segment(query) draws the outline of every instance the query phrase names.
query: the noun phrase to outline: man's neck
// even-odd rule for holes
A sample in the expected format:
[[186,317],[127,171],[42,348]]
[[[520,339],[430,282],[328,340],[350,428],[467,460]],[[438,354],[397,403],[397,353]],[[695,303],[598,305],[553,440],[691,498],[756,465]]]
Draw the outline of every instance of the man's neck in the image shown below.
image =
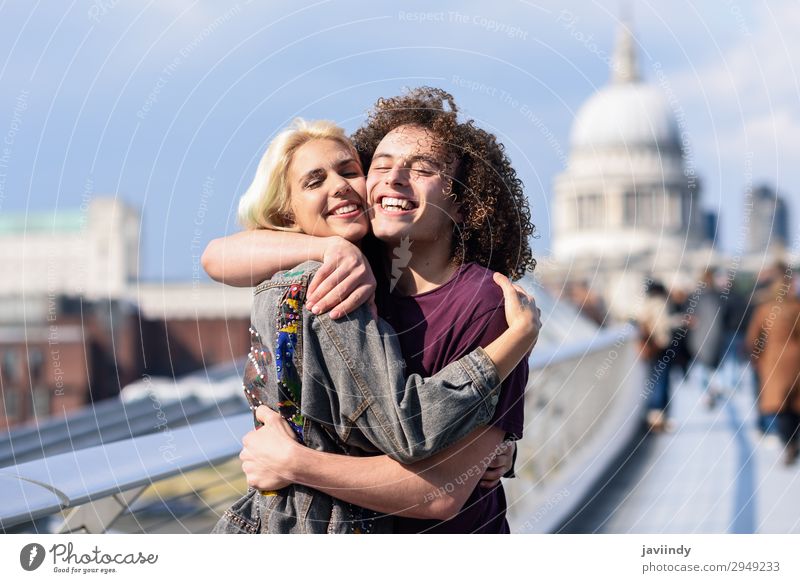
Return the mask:
[[[431,291],[445,284],[450,279],[457,269],[457,265],[451,259],[450,241],[439,240],[431,243],[412,242],[405,253],[396,253],[390,248],[385,258],[386,273],[393,285],[393,290],[400,295],[408,296],[415,295]],[[407,261],[404,256],[408,254]]]

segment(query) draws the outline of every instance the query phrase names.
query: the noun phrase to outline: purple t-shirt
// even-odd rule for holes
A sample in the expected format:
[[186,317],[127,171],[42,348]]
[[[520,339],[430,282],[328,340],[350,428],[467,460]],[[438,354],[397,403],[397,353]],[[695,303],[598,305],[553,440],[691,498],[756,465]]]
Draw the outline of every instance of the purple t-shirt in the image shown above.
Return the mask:
[[[478,347],[488,345],[507,329],[502,290],[493,280],[493,272],[475,263],[468,263],[461,266],[447,283],[432,291],[412,296],[393,294],[379,286],[376,301],[379,313],[396,331],[406,364],[406,372],[429,376]],[[421,532],[450,533],[508,533],[509,529],[506,519],[506,501],[502,485],[489,490],[476,487],[457,516],[447,521],[423,520],[395,517],[395,530],[400,533]],[[507,436],[520,439],[523,431],[523,397],[528,378],[528,361],[522,361],[504,382],[494,416],[490,424],[505,431]]]

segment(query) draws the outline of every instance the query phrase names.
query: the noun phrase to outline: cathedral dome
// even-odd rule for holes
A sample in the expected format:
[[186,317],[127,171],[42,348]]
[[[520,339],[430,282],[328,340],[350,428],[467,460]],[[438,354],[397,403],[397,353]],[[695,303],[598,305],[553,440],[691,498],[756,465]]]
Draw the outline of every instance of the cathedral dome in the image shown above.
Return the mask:
[[632,257],[658,256],[668,263],[702,240],[697,183],[686,171],[681,132],[670,101],[664,98],[658,85],[645,83],[638,72],[634,37],[628,25],[621,23],[611,65],[610,83],[595,92],[579,109],[570,135],[571,149],[566,169],[554,179],[554,256],[561,261],[595,261],[599,258],[624,265]]
[[595,150],[609,147],[640,148],[656,147],[660,151],[680,152],[680,134],[673,113],[657,88],[642,82],[638,71],[634,38],[628,26],[622,26],[619,31],[611,68],[611,83],[598,91],[582,106],[577,115],[571,133],[571,142],[574,150]]
[[576,149],[594,149],[612,146],[630,147],[657,147],[660,151],[680,149],[680,135],[675,119],[668,105],[656,88],[640,82],[612,83],[596,93],[579,109],[571,134],[571,146]]

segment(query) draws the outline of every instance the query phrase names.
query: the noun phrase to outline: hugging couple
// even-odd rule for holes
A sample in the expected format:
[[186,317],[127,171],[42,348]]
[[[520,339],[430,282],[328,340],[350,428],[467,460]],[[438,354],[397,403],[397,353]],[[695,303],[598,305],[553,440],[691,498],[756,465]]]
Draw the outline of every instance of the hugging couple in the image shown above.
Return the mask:
[[250,352],[244,374],[244,387],[257,427],[245,436],[240,457],[250,490],[222,515],[214,533],[507,533],[506,501],[500,477],[513,475],[514,441],[522,437],[524,393],[528,378],[527,358],[538,337],[541,315],[532,298],[512,282],[536,266],[528,241],[534,230],[522,185],[495,136],[458,117],[452,96],[439,89],[423,87],[376,103],[365,124],[350,139],[332,122],[297,120],[271,142],[238,209],[244,232],[210,242],[202,258],[210,277],[232,285],[255,286]]

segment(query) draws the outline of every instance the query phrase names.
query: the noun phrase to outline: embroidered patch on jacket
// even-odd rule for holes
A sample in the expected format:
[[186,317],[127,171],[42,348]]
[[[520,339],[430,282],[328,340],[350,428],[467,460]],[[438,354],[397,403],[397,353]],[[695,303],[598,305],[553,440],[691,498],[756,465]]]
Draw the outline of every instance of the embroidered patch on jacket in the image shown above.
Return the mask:
[[279,308],[276,326],[277,332],[275,354],[279,398],[278,409],[283,418],[287,420],[299,439],[303,442],[303,417],[301,413],[301,380],[295,362],[296,350],[298,339],[298,330],[301,325],[302,306],[305,298],[305,287],[296,284],[290,286],[283,295]]

